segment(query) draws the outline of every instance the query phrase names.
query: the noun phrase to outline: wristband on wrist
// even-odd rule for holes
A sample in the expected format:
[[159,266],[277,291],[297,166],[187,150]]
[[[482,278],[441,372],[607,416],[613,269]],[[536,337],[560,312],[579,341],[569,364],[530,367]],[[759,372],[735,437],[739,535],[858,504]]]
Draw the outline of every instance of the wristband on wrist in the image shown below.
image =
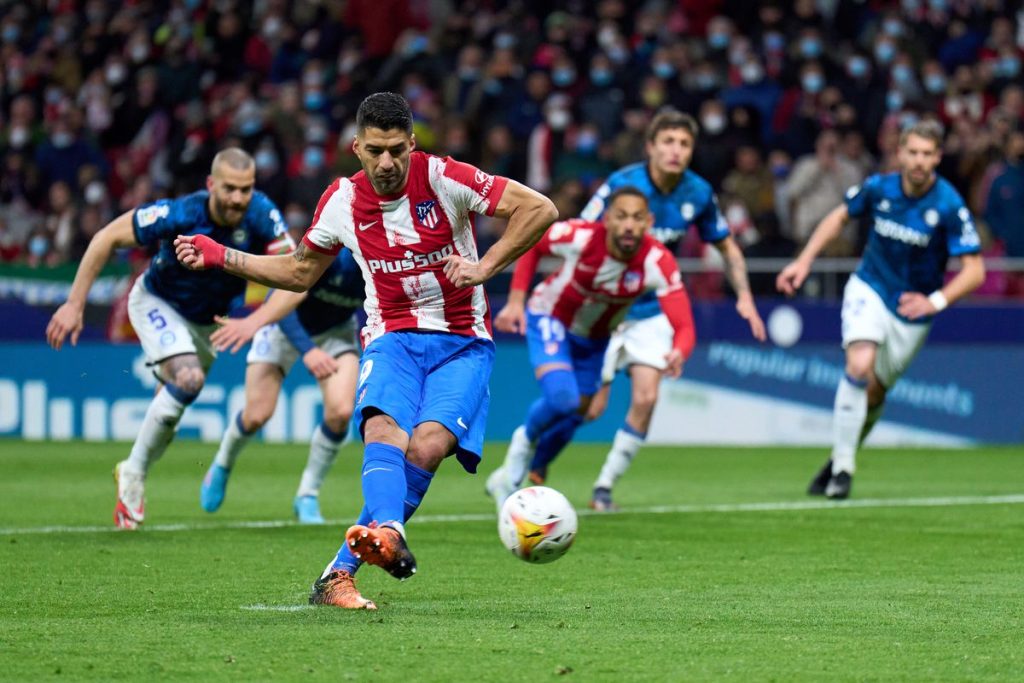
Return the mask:
[[936,290],[927,297],[929,301],[937,311],[935,312],[940,312],[947,308],[949,304],[948,300],[941,290]]
[[202,252],[204,267],[208,269],[224,267],[226,248],[215,240],[204,235],[198,235],[194,241],[194,245]]

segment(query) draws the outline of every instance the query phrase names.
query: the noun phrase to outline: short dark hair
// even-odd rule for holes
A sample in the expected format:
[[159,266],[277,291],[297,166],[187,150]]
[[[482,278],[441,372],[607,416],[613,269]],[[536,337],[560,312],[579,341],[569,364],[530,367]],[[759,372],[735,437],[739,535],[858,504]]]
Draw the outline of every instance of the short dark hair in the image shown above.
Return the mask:
[[671,107],[665,107],[655,115],[647,127],[646,135],[648,142],[653,142],[660,131],[672,129],[683,129],[690,133],[695,142],[699,132],[699,126],[694,118],[690,115]]
[[606,202],[606,206],[609,207],[620,197],[625,196],[635,196],[641,198],[649,208],[649,201],[647,195],[635,186],[629,185],[625,185],[617,188],[609,195]]
[[905,145],[911,134],[934,142],[938,148],[942,148],[944,135],[944,129],[941,123],[933,119],[923,119],[903,128],[900,133],[899,140],[899,146]]
[[404,97],[398,94],[390,92],[379,92],[367,96],[359,106],[356,119],[357,129],[361,134],[367,128],[372,127],[387,131],[397,129],[411,135],[413,131],[413,120],[410,106]]

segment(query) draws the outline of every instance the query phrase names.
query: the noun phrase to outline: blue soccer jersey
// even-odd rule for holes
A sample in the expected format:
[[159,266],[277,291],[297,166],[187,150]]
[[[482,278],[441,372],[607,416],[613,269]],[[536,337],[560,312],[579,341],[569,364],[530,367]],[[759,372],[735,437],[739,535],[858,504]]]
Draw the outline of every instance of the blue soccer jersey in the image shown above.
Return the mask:
[[297,308],[298,319],[302,326],[311,336],[319,334],[348,320],[363,303],[365,296],[365,287],[361,272],[350,251],[346,247],[334,259],[320,278],[310,289],[307,297]]
[[872,175],[861,185],[850,188],[846,195],[846,204],[849,215],[863,219],[870,229],[866,248],[856,274],[879,294],[889,309],[896,315],[900,295],[905,292],[930,293],[942,287],[948,256],[980,253],[980,242],[971,213],[958,193],[949,182],[939,176],[927,194],[917,198],[908,197],[903,192],[900,174]]
[[209,193],[204,190],[177,199],[161,200],[137,208],[132,216],[135,240],[143,246],[158,245],[158,250],[146,272],[144,284],[153,293],[166,301],[187,320],[199,324],[212,324],[215,315],[225,315],[232,306],[232,302],[244,294],[247,281],[217,269],[193,271],[181,265],[176,258],[173,241],[177,235],[205,235],[224,245],[241,251],[258,254],[289,250],[293,245],[280,212],[271,200],[259,191],[255,191],[241,223],[234,227],[219,227],[210,216],[207,206]]
[[[658,189],[650,175],[646,163],[637,163],[622,168],[611,174],[586,205],[581,215],[585,220],[594,221],[599,220],[605,211],[607,199],[612,192],[623,186],[633,186],[645,194],[654,217],[653,236],[674,252],[690,227],[695,224],[702,240],[707,243],[717,243],[730,235],[729,227],[721,213],[717,200],[710,183],[689,169],[685,172],[672,192],[664,193]],[[627,318],[635,319],[652,317],[661,314],[661,308],[654,293],[646,293],[637,299],[627,314]]]

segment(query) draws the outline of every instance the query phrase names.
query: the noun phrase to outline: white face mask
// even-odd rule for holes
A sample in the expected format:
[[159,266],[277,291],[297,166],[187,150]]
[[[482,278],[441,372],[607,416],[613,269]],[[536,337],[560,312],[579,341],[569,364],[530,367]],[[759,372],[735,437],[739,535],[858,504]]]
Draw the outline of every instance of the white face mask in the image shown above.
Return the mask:
[[764,74],[762,67],[760,65],[753,63],[748,63],[741,68],[741,76],[745,83],[759,83],[762,79]]
[[724,116],[720,114],[710,114],[702,118],[701,123],[706,132],[713,135],[721,132],[726,126],[726,120]]
[[18,149],[24,146],[29,140],[29,133],[26,127],[17,127],[11,129],[8,140],[10,145],[14,148]]
[[547,123],[553,130],[560,131],[568,127],[571,120],[569,112],[563,109],[555,109],[548,113],[546,117]]
[[107,67],[105,71],[105,77],[108,84],[116,86],[120,84],[125,80],[126,74],[126,70],[124,66],[118,63],[114,63]]

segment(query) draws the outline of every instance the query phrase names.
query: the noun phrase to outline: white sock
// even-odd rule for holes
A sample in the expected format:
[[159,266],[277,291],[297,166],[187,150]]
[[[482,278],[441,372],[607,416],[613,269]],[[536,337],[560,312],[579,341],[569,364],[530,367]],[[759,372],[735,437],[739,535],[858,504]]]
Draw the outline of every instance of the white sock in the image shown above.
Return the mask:
[[232,468],[238,456],[247,444],[255,431],[247,433],[241,429],[241,411],[231,419],[222,439],[219,449],[215,455],[214,463],[228,470]]
[[160,458],[174,437],[177,425],[187,405],[178,400],[164,387],[156,395],[148,408],[128,459],[122,468],[145,477],[151,464]]
[[855,470],[855,456],[861,432],[864,426],[867,413],[867,400],[866,383],[857,385],[845,376],[840,380],[835,397],[833,423],[832,472],[836,474],[843,471],[853,474]]
[[308,460],[300,481],[296,496],[318,496],[324,479],[336,457],[344,438],[336,440],[327,435],[324,430],[324,425],[322,424],[315,429],[311,439]]
[[644,438],[620,428],[616,433],[612,445],[605,462],[595,483],[593,488],[603,488],[611,490],[617,481],[629,468],[633,459],[643,444]]
[[520,426],[514,431],[502,466],[510,483],[517,488],[526,477],[527,469],[535,451],[535,444],[531,443],[526,434],[526,426]]
[[876,423],[878,422],[883,412],[884,407],[884,403],[868,409],[865,422],[860,435],[859,441],[859,445],[863,443],[868,437]]

